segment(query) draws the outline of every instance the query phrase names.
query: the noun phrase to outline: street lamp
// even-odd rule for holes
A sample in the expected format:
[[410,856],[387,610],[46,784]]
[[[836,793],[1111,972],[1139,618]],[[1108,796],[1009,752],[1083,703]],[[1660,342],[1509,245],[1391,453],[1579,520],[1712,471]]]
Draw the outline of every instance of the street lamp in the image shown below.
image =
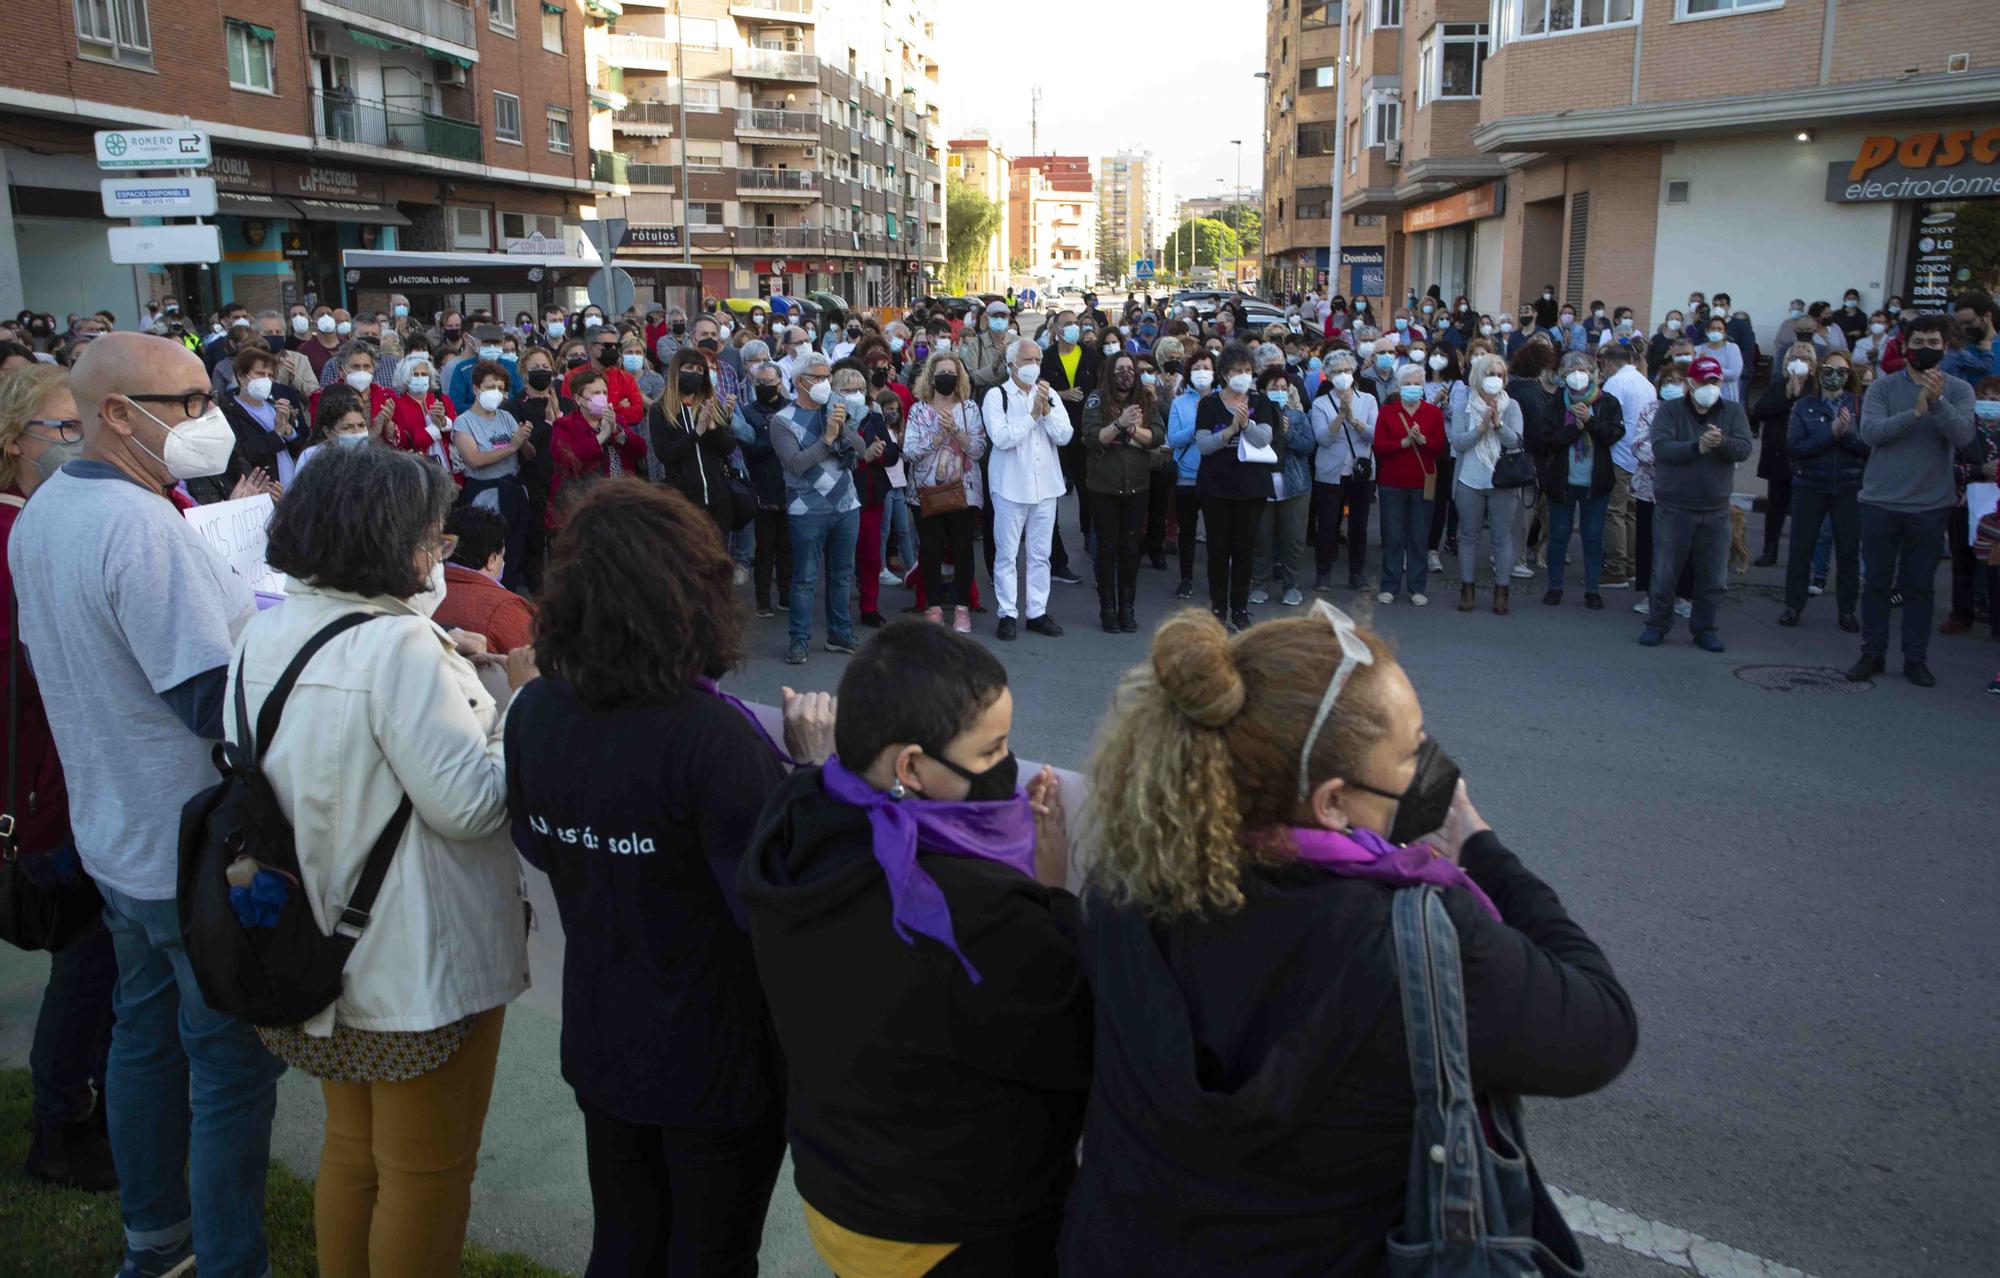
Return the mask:
[[[1260,184],[1260,224],[1266,227],[1270,225],[1269,208],[1269,194],[1272,184],[1269,168],[1270,152],[1268,141],[1270,104],[1268,93],[1272,77],[1269,71],[1252,72],[1252,77],[1265,81],[1261,139],[1263,172]],[[1269,275],[1261,249],[1268,244],[1260,233],[1259,280],[1268,279]]]

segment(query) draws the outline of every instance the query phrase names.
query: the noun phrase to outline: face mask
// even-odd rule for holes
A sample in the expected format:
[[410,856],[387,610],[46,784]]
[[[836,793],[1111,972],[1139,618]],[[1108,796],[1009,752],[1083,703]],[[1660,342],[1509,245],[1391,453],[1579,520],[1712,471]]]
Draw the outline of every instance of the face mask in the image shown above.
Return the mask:
[[889,339],[889,347],[893,353],[901,353],[905,347],[904,339],[900,337],[893,337]]
[[1504,379],[1494,375],[1490,375],[1483,378],[1481,382],[1481,389],[1487,396],[1497,396],[1504,388]]
[[1573,325],[1575,320],[1575,316],[1568,314],[1563,314],[1560,318],[1560,324],[1565,327]]
[[1881,322],[1874,322],[1869,325],[1870,333],[1878,337],[1886,332],[1886,324]]
[[1319,356],[1315,355],[1310,357],[1306,362],[1306,367],[1308,371],[1319,371],[1323,366],[1323,361]]
[[1602,320],[1605,315],[1605,311],[1601,308],[1595,308],[1592,313],[1594,318]]
[[420,398],[427,394],[430,388],[430,378],[426,375],[419,375],[408,378],[408,390],[411,395]]
[[1267,396],[1273,404],[1282,409],[1287,406],[1289,399],[1289,390],[1274,388],[1266,392]]
[[1543,300],[1553,300],[1553,291],[1545,291],[1542,295]]
[[1664,401],[1670,401],[1682,398],[1685,393],[1685,388],[1679,383],[1668,383],[1660,387],[1658,394],[1660,399]]
[[1665,328],[1667,332],[1671,334],[1678,333],[1682,330],[1683,322],[1678,319],[1668,319],[1665,323]]
[[829,402],[832,396],[832,389],[829,380],[822,380],[813,385],[808,392],[808,397],[815,405],[824,406]]
[[937,393],[948,396],[955,395],[959,386],[959,375],[955,372],[940,372],[933,377],[933,388]]
[[1118,344],[1114,342],[1103,345],[1102,350],[1102,354],[1107,358],[1112,357],[1119,353],[1120,348]]
[[1830,366],[1821,369],[1819,380],[1822,387],[1829,391],[1837,391],[1845,388],[1850,374],[1847,368]]
[[1510,334],[1515,331],[1515,326],[1509,322],[1504,322],[1499,326],[1501,334]]
[[[54,442],[40,441],[43,450],[33,460],[40,481],[47,481],[67,462],[78,459],[82,454],[83,440],[71,442]],[[1996,401],[1994,406],[2000,409],[2000,401]]]
[[442,603],[446,593],[446,587],[443,560],[433,562],[424,586],[405,602],[421,616],[431,617]]
[[1407,384],[1399,387],[1399,395],[1402,402],[1405,406],[1413,406],[1420,401],[1422,394],[1422,387],[1415,384]]
[[167,430],[163,454],[154,454],[138,441],[136,435],[129,436],[134,444],[165,467],[174,478],[182,481],[209,477],[223,473],[235,446],[235,436],[219,406],[211,406],[207,412],[176,427],[170,427],[154,414],[128,399],[140,411]]
[[1926,372],[1938,366],[1943,356],[1942,350],[1928,347],[1910,349],[1907,359],[1910,366],[1921,372]]
[[584,331],[589,331],[594,330],[602,326],[603,321],[600,316],[591,315],[584,317],[583,324]]
[[565,366],[571,369],[583,367],[589,362],[586,356],[579,353],[565,357]]
[[1434,371],[1440,371],[1444,369],[1448,362],[1447,358],[1441,354],[1435,354],[1430,356],[1427,362],[1428,367]]
[[710,382],[709,374],[704,370],[683,369],[678,375],[677,380],[678,391],[683,395],[695,394],[708,389]]
[[1792,360],[1785,365],[1788,375],[1795,377],[1802,377],[1810,371],[1810,365],[1802,360]]
[[1225,385],[1233,392],[1239,394],[1246,394],[1253,388],[1255,379],[1252,375],[1245,373],[1240,373],[1229,376]]
[[1193,371],[1189,374],[1189,383],[1198,391],[1205,392],[1209,390],[1213,384],[1214,375],[1211,369],[1201,368]]
[[1345,391],[1351,388],[1354,380],[1352,374],[1343,371],[1333,374],[1330,380],[1336,390]]
[[1408,353],[1411,362],[1420,364],[1426,361],[1426,348],[1419,346],[1413,346]]
[[1975,401],[1975,414],[1978,419],[1984,421],[2000,421],[2000,400],[1981,399]]
[[644,360],[642,355],[637,353],[626,353],[621,356],[622,367],[627,371],[633,373],[639,372],[643,366]]
[[1375,362],[1378,368],[1385,371],[1393,369],[1395,362],[1394,355],[1387,353],[1382,353],[1375,356]]
[[290,321],[290,326],[296,333],[303,334],[307,332],[309,326],[307,317],[300,315],[293,315]]
[[1565,384],[1574,392],[1580,393],[1588,388],[1591,383],[1591,376],[1588,372],[1581,370],[1575,370],[1565,376]]
[[405,304],[396,304],[392,309],[392,313],[395,318],[406,318],[409,313],[409,307]]
[[336,433],[332,438],[336,446],[344,448],[357,448],[365,446],[370,438],[365,429],[361,431],[348,433]]
[[872,368],[869,372],[869,380],[872,387],[876,389],[883,389],[888,384],[889,371],[886,366]]
[[779,387],[767,385],[758,385],[755,394],[756,400],[759,405],[768,409],[774,409],[782,403],[782,393]]
[[1395,327],[1400,331],[1406,331],[1409,326],[1409,321],[1405,318],[1398,317],[1395,321]]
[[336,326],[335,321],[331,315],[321,315],[315,322],[315,327],[322,333],[334,333]]
[[1622,332],[1630,332],[1634,327],[1634,321],[1628,317],[1617,320],[1617,327]]
[[[1152,388],[1156,386],[1158,379],[1155,374],[1149,372],[1141,374],[1140,379],[1142,385],[1148,388]],[[1995,401],[1996,405],[2000,405],[2000,401]]]
[[1479,328],[1479,332],[1481,336],[1488,337],[1492,336],[1495,328],[1489,324],[1482,324]]
[[1434,306],[1426,304],[1421,308],[1421,312],[1425,315],[1431,315],[1434,311]]
[[450,344],[456,344],[459,340],[462,334],[462,329],[456,328],[446,328],[442,330],[442,335],[445,341]]
[[529,387],[536,390],[545,390],[553,383],[554,375],[552,370],[539,368],[529,371],[526,375],[526,382]]
[[809,338],[816,337],[818,331],[815,324],[809,323],[805,325],[805,330]]
[[1844,307],[1850,310],[1855,309],[1858,305],[1858,297],[1849,297],[1844,300]]
[[998,334],[1006,332],[1008,327],[1008,322],[1005,316],[992,316],[988,318],[988,330],[993,333]]
[[365,393],[372,387],[374,378],[372,371],[364,370],[355,370],[346,374],[344,378],[345,385],[360,393]]
[[1691,354],[1678,354],[1672,357],[1675,364],[1685,367],[1691,365],[1693,357]]
[[1013,373],[1015,380],[1024,387],[1030,387],[1034,386],[1039,377],[1039,366],[1033,364],[1014,368]]
[[675,320],[670,325],[670,330],[674,335],[679,336],[684,334],[686,330],[686,322],[679,320]]
[[261,402],[268,400],[273,386],[273,379],[268,376],[260,376],[247,379],[244,384],[244,389],[248,398]]
[[1698,406],[1704,409],[1711,407],[1719,399],[1721,392],[1720,387],[1711,383],[1696,387],[1692,392],[1691,397]]
[[335,330],[338,335],[343,336],[349,335],[352,331],[352,322],[342,321],[336,325]]
[[939,337],[935,342],[933,348],[933,352],[947,352],[953,349],[953,344],[950,338],[946,337]]
[[488,388],[480,391],[477,397],[477,403],[481,410],[488,413],[496,411],[504,400],[506,392],[497,388]]
[[614,365],[617,358],[618,352],[616,346],[598,346],[593,353],[596,363],[601,367],[608,368]]
[[496,346],[481,346],[478,352],[478,359],[489,362],[497,362],[501,355],[501,349]]
[[498,361],[507,366],[513,366],[518,364],[519,356],[517,351],[511,351],[503,350]]
[[1726,332],[1719,330],[1710,330],[1707,335],[1707,340],[1710,345],[1722,345],[1726,338]]
[[1372,794],[1397,800],[1396,814],[1385,836],[1392,843],[1406,846],[1441,828],[1450,812],[1461,773],[1457,764],[1445,753],[1434,739],[1426,739],[1418,750],[1416,770],[1408,786],[1400,795],[1390,794],[1361,782],[1349,780],[1348,784]]
[[970,787],[963,802],[994,803],[1012,800],[1016,792],[1018,780],[1018,761],[1012,752],[986,771],[978,773],[970,772],[938,754],[931,755],[935,760],[967,781]]
[[1803,309],[1797,308],[1791,308],[1788,313],[1790,318],[1795,320],[1803,317],[1805,313]]
[[585,409],[594,416],[602,416],[609,408],[609,395],[603,392],[598,392],[587,397],[585,401]]

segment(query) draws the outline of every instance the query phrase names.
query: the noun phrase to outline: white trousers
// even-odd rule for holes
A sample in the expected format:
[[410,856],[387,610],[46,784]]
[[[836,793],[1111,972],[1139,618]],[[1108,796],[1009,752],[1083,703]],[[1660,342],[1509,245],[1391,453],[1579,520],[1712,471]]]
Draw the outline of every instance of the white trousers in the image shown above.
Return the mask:
[[995,551],[994,582],[999,617],[1020,617],[1017,607],[1018,560],[1025,532],[1026,544],[1027,620],[1046,616],[1050,587],[1050,555],[1059,499],[1052,498],[1028,505],[993,495]]

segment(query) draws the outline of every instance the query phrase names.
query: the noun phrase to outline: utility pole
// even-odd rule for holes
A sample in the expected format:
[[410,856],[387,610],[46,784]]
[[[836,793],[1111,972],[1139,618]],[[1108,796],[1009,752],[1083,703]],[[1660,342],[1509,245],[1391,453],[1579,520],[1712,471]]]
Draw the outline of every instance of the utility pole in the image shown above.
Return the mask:
[[1039,106],[1042,94],[1041,87],[1037,84],[1031,87],[1031,138],[1030,155],[1039,155],[1038,134],[1038,124]]
[[[1328,283],[1325,298],[1345,292],[1340,286],[1344,148],[1348,52],[1348,19],[1347,4],[1343,1],[1340,19],[1336,88],[1335,133],[1331,185],[1331,221]],[[1349,298],[1350,314],[1354,301]]]
[[[677,129],[680,145],[680,166],[679,187],[683,212],[680,236],[682,243],[684,264],[691,264],[691,229],[689,225],[689,176],[687,155],[686,84],[683,66],[684,30],[682,19],[683,0],[675,0],[676,33],[675,56],[675,75],[677,83],[678,122]],[[695,293],[699,301],[699,289]]]

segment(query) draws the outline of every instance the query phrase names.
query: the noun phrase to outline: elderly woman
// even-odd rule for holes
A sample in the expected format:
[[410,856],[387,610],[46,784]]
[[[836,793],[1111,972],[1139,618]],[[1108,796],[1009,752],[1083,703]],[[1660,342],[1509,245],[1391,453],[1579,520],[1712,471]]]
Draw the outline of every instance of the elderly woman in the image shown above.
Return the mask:
[[[933,353],[918,375],[903,444],[910,504],[916,508],[928,619],[941,623],[948,593],[954,630],[969,634],[974,571],[973,536],[986,498],[979,460],[988,449],[985,430],[962,359],[948,350]],[[942,575],[945,562],[954,564],[954,578],[947,584]],[[960,497],[955,501],[949,487],[956,483]]]
[[1379,407],[1373,449],[1377,475],[1383,562],[1376,602],[1391,604],[1405,588],[1413,605],[1422,607],[1428,604],[1426,544],[1437,477],[1437,460],[1447,446],[1443,411],[1424,400],[1425,367],[1410,363],[1395,372],[1396,397]]
[[1488,352],[1473,359],[1466,385],[1467,393],[1449,425],[1448,438],[1457,460],[1453,498],[1459,512],[1458,560],[1461,581],[1459,611],[1470,611],[1475,607],[1478,549],[1482,524],[1490,531],[1494,614],[1506,616],[1510,611],[1511,575],[1515,557],[1513,534],[1518,502],[1526,488],[1494,486],[1494,470],[1503,454],[1520,450],[1524,441],[1520,406],[1506,393],[1507,367],[1504,359]]
[[252,339],[240,348],[230,362],[233,373],[233,391],[220,401],[237,442],[229,470],[217,480],[227,485],[242,475],[259,469],[283,487],[290,486],[298,457],[306,442],[305,413],[295,391],[280,387],[276,379],[277,360],[261,339]]
[[646,344],[642,333],[634,331],[625,333],[620,342],[619,367],[635,379],[642,400],[649,406],[658,402],[666,392],[666,379],[649,365],[646,358]]
[[1274,493],[1277,465],[1273,440],[1280,427],[1278,408],[1256,387],[1253,356],[1249,347],[1232,341],[1216,358],[1217,393],[1200,401],[1195,414],[1194,446],[1202,458],[1196,482],[1208,531],[1208,583],[1211,609],[1218,619],[1240,631],[1250,626],[1249,600],[1256,535],[1267,502]]
[[865,415],[865,379],[852,364],[842,370],[844,384],[837,395],[830,364],[824,355],[808,351],[799,354],[791,372],[795,401],[775,414],[769,431],[772,446],[785,477],[788,527],[792,542],[793,575],[789,601],[787,664],[803,664],[808,658],[814,602],[825,569],[826,650],[840,655],[857,651],[848,603],[853,581],[860,505],[853,474],[864,450],[857,428]]
[[396,372],[394,398],[386,421],[369,391],[371,426],[377,437],[401,450],[435,460],[455,477],[459,474],[459,463],[452,448],[453,414],[430,355],[415,352],[399,361]]
[[[378,384],[376,377],[376,355],[368,345],[358,341],[350,341],[341,345],[332,358],[338,369],[338,376],[327,385],[343,384],[369,398],[371,419],[378,417],[390,408],[396,395],[387,378]],[[313,392],[308,406],[315,414],[322,389]]]
[[1579,521],[1584,554],[1584,597],[1587,608],[1600,611],[1605,605],[1600,591],[1605,520],[1614,481],[1610,449],[1626,433],[1621,404],[1615,396],[1604,395],[1595,355],[1576,351],[1561,357],[1560,385],[1551,402],[1551,409],[1527,424],[1527,443],[1536,460],[1540,487],[1549,505],[1548,584],[1542,603],[1557,606],[1563,599],[1569,536]]
[[521,477],[522,458],[533,453],[533,423],[517,421],[504,407],[513,377],[507,366],[482,360],[474,369],[468,383],[473,398],[452,424],[452,448],[464,472],[464,501],[497,511],[505,520],[509,529],[506,549],[507,569],[503,583],[509,590],[519,590],[531,515],[526,486]]
[[1379,407],[1375,397],[1357,383],[1357,356],[1345,349],[1331,349],[1323,358],[1323,384],[1308,413],[1317,447],[1314,462],[1313,498],[1316,508],[1315,589],[1322,592],[1330,588],[1334,561],[1342,536],[1342,511],[1346,511],[1346,532],[1349,560],[1348,587],[1352,590],[1363,590],[1367,520],[1372,492],[1373,461],[1372,450]]
[[260,1031],[272,1053],[321,1081],[326,1117],[316,1196],[317,1257],[322,1274],[415,1275],[450,1272],[460,1255],[505,1005],[526,988],[526,931],[516,858],[508,837],[501,715],[470,664],[430,616],[444,594],[444,565],[454,547],[441,528],[457,492],[441,468],[397,449],[333,449],[305,468],[270,522],[266,560],[288,576],[286,600],[251,620],[240,637],[228,697],[245,697],[246,714],[226,716],[234,744],[301,649],[340,626],[309,660],[309,676],[292,688],[274,734],[255,743],[282,813],[296,831],[302,892],[322,930],[338,921],[377,842],[393,847],[379,895],[347,963],[341,997],[304,1025]]
[[1822,354],[1802,326],[1796,339],[1775,362],[1771,379],[1750,410],[1751,423],[1760,440],[1756,474],[1768,483],[1761,556],[1754,562],[1761,567],[1775,566],[1782,530],[1792,502],[1792,466],[1786,441],[1796,403],[1816,389],[1817,373]]

